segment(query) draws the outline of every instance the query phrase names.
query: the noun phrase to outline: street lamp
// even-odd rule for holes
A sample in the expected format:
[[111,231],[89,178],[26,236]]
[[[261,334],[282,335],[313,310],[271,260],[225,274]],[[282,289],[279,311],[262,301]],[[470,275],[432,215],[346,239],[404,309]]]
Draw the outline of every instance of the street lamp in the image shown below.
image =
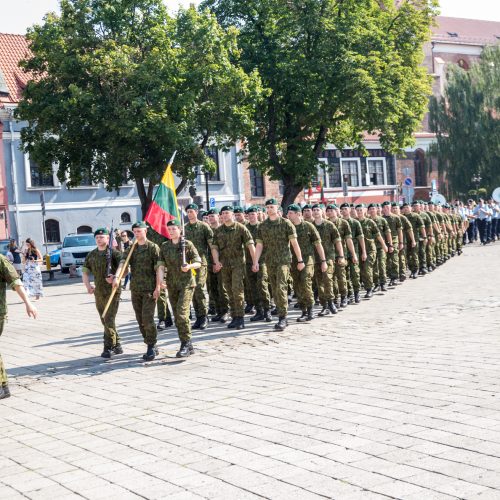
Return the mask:
[[482,179],[480,175],[478,174],[474,174],[471,180],[475,184],[476,188],[476,200],[479,201],[479,195],[478,191],[480,183]]

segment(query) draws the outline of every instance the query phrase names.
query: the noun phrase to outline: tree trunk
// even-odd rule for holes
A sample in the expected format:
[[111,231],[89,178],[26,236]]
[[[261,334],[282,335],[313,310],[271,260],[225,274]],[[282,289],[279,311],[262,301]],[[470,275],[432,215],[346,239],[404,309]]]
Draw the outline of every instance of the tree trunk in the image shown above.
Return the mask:
[[284,211],[286,211],[286,207],[291,204],[295,202],[295,200],[302,190],[303,186],[298,185],[294,184],[291,178],[283,178],[284,186],[284,192],[281,204]]

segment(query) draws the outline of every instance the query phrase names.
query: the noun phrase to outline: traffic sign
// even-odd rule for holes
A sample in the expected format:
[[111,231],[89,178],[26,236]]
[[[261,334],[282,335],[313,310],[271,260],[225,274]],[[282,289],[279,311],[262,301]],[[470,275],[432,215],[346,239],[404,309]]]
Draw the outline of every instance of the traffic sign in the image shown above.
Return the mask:
[[404,184],[407,186],[412,186],[413,182],[412,178],[408,177],[406,179],[405,177]]
[[209,199],[209,204],[211,208],[214,208],[215,206],[216,201],[215,198],[213,198],[213,197]]

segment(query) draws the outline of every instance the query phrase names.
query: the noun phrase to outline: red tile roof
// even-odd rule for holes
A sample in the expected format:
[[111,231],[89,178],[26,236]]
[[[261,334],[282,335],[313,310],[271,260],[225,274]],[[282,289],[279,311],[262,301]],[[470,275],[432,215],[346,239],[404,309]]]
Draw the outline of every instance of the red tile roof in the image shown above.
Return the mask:
[[9,91],[9,96],[0,96],[0,103],[15,103],[19,102],[24,88],[29,78],[18,66],[19,61],[25,58],[29,53],[28,43],[24,35],[4,34],[0,33],[0,71],[3,75]]
[[495,44],[500,42],[500,22],[450,17],[438,16],[436,20],[438,25],[432,28],[432,40],[442,42],[480,45]]

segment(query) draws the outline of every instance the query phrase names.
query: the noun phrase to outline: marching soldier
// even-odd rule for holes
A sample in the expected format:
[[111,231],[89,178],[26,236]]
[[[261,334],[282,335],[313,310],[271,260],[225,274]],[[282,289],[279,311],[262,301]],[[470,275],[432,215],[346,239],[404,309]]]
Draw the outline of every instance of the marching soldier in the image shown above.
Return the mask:
[[[109,239],[111,236],[107,228],[100,228],[95,231],[94,235],[97,247],[86,256],[84,265],[82,268],[82,280],[89,294],[93,294],[95,298],[95,302],[99,317],[104,328],[104,347],[101,357],[107,359],[111,358],[112,354],[122,354],[123,350],[120,342],[120,338],[116,328],[115,320],[119,305],[121,287],[118,287],[104,319],[102,315],[112,291],[112,285],[115,273],[120,263],[121,255],[117,250],[109,248]],[[93,274],[94,278],[94,285],[91,286],[89,274]],[[107,276],[108,271],[111,273]]]
[[[175,357],[187,357],[195,352],[191,341],[191,327],[189,318],[190,306],[197,283],[193,271],[202,267],[202,261],[194,244],[190,240],[185,241],[184,256],[181,241],[181,231],[179,222],[175,220],[170,220],[167,225],[171,238],[162,244],[157,262],[156,279],[156,285],[153,296],[158,299],[165,278],[173,311],[175,324],[177,329],[181,345]],[[182,262],[185,257],[185,264]]]
[[391,204],[388,200],[382,203],[383,217],[387,222],[392,238],[391,246],[389,246],[389,252],[387,255],[387,263],[389,279],[390,279],[389,286],[394,286],[399,278],[400,273],[399,270],[399,252],[401,252],[403,248],[403,233],[401,221],[399,217],[392,214],[391,209]]
[[334,292],[333,287],[335,267],[340,266],[344,263],[344,253],[341,236],[335,224],[327,219],[323,219],[323,210],[319,205],[315,205],[313,209],[314,226],[319,233],[324,251],[326,263],[326,272],[323,271],[324,265],[320,254],[317,251],[317,261],[315,267],[315,279],[318,292],[318,296],[322,309],[317,316],[326,316],[337,313],[337,309],[334,303]]
[[[6,288],[8,284],[17,293],[25,305],[28,316],[36,319],[37,315],[37,311],[35,307],[31,302],[20,280],[17,272],[12,265],[4,256],[0,254],[0,336],[2,335],[7,316]],[[11,394],[8,385],[8,378],[0,353],[0,399],[8,398]]]
[[310,222],[314,221],[313,220],[312,211],[312,205],[310,204],[305,204],[302,208],[302,215],[304,220]]
[[[256,306],[256,314],[250,318],[251,322],[264,320],[271,323],[272,319],[270,310],[271,306],[269,290],[269,285],[266,266],[262,259],[259,263],[259,268],[258,272],[252,272],[253,265],[249,253],[247,249],[246,276],[248,281],[250,293],[250,302]],[[246,226],[255,242],[257,237],[258,228],[260,224],[258,220],[258,216],[259,212],[257,207],[251,207],[246,210],[248,221]]]
[[245,267],[245,249],[248,247],[254,266],[256,262],[255,257],[255,246],[251,235],[247,228],[234,220],[233,207],[225,205],[221,210],[223,224],[215,230],[212,248],[212,254],[215,272],[222,271],[222,275],[224,287],[229,297],[230,309],[232,320],[227,328],[244,329],[244,289]]
[[207,258],[213,238],[213,232],[209,225],[197,219],[199,207],[194,203],[186,206],[186,213],[188,218],[188,222],[185,226],[185,238],[193,243],[201,260],[201,266],[197,268],[196,277],[196,285],[193,296],[193,304],[196,316],[196,320],[192,327],[194,329],[205,330],[208,326],[208,307],[205,292],[205,288],[207,280]]
[[157,330],[154,319],[156,300],[153,294],[156,288],[156,270],[159,254],[159,246],[147,239],[147,224],[143,221],[133,223],[132,228],[137,244],[127,249],[123,255],[113,281],[113,287],[119,287],[116,277],[120,272],[130,252],[132,253],[129,263],[132,276],[130,289],[132,304],[135,314],[144,342],[147,346],[147,350],[143,357],[144,361],[152,361],[158,352],[156,347],[157,339]]
[[421,253],[425,254],[425,249],[422,253],[420,247],[424,245],[426,240],[426,234],[423,220],[421,218],[418,214],[412,211],[411,207],[408,203],[404,203],[402,207],[403,214],[409,221],[412,227],[414,237],[415,247],[411,246],[407,246],[408,265],[410,270],[410,277],[416,280],[420,265],[420,257]]
[[307,221],[303,220],[300,207],[294,203],[288,206],[287,213],[289,220],[294,224],[297,235],[297,240],[301,250],[301,256],[305,266],[300,272],[297,268],[297,259],[295,255],[292,255],[292,261],[291,272],[294,290],[297,295],[297,302],[303,314],[296,320],[299,322],[305,322],[314,319],[313,311],[314,297],[312,282],[314,275],[315,250],[320,258],[320,273],[326,273],[328,266],[320,236],[314,225]]
[[424,260],[423,265],[420,263],[422,274],[432,271],[432,258],[434,242],[434,234],[432,218],[423,210],[424,206],[424,201],[417,201],[417,203],[414,207],[415,212],[421,217],[424,222],[425,231],[427,240],[425,246],[425,251],[423,255]]
[[378,204],[369,204],[368,209],[369,217],[376,222],[382,237],[386,240],[387,250],[385,250],[377,238],[376,244],[377,254],[373,273],[375,286],[374,291],[377,291],[380,287],[380,291],[387,292],[386,284],[387,280],[386,261],[387,262],[386,253],[394,250],[392,243],[392,237],[391,232],[386,220],[378,215],[377,211],[378,207]]
[[297,241],[297,236],[294,225],[286,219],[279,216],[278,211],[278,204],[275,198],[270,198],[265,204],[268,218],[260,224],[257,232],[256,247],[256,257],[253,269],[256,273],[259,269],[258,263],[262,254],[267,268],[269,280],[278,314],[278,323],[274,326],[276,330],[282,331],[287,327],[288,299],[288,282],[290,271],[291,258],[290,245],[292,246],[297,262],[297,271],[302,271],[305,267],[300,248]]
[[415,249],[416,245],[415,239],[412,226],[408,219],[401,213],[400,206],[395,202],[391,202],[391,211],[395,216],[399,217],[402,226],[403,238],[403,248],[399,252],[398,259],[399,257],[399,281],[402,282],[406,280],[406,275],[408,256],[407,248]]

